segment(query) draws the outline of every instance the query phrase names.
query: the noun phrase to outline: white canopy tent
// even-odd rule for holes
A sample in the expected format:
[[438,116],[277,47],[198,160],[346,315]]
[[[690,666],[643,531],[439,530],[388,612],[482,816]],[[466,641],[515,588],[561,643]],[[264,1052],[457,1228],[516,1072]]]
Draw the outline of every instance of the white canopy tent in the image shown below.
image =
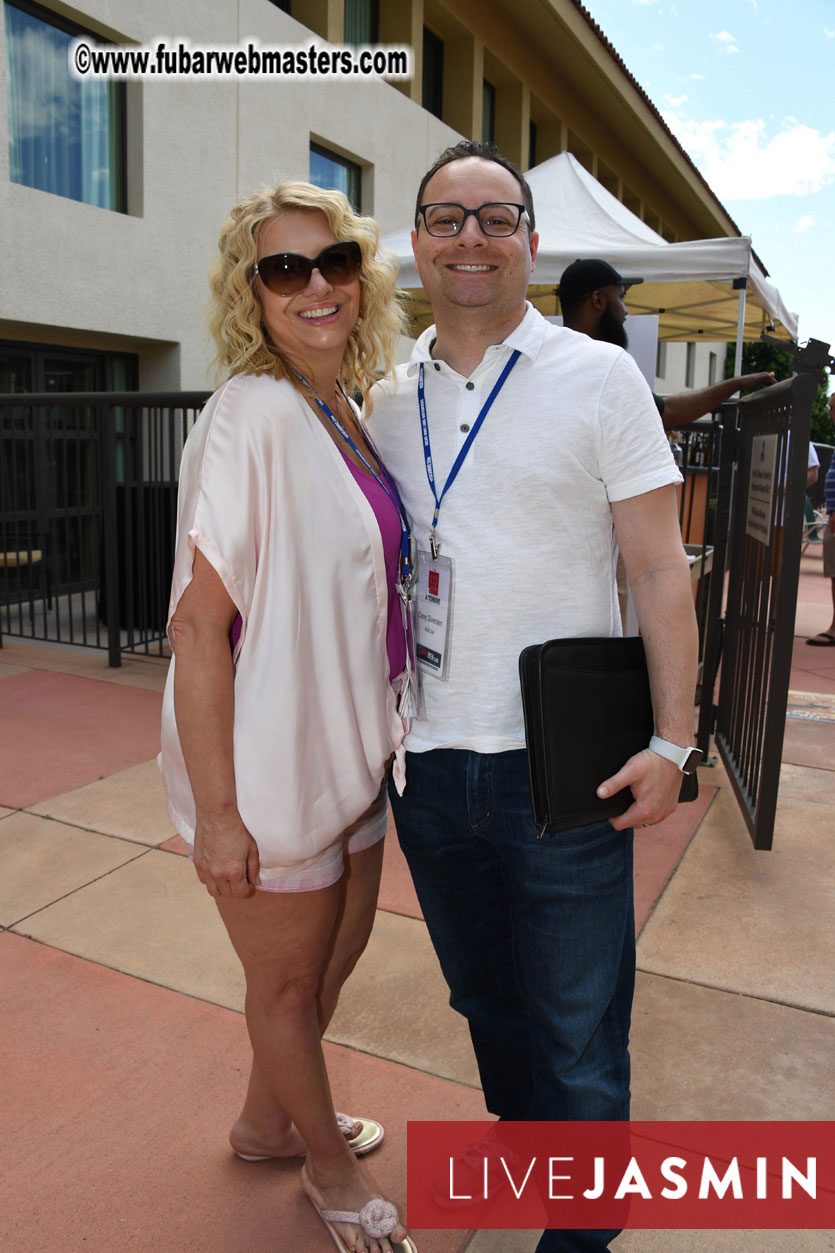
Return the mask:
[[[591,176],[572,154],[562,153],[525,174],[533,192],[540,243],[529,298],[545,314],[559,313],[555,289],[566,266],[579,257],[600,257],[611,263],[624,277],[641,277],[645,282],[628,290],[627,303],[630,313],[659,315],[659,340],[738,341],[757,340],[764,329],[781,338],[794,339],[797,335],[797,317],[786,309],[776,288],[767,280],[753,254],[751,238],[742,236],[669,243],[644,223]],[[431,312],[415,268],[408,229],[386,236],[382,242],[401,262],[399,286],[414,293],[410,311],[420,329],[431,323]]]

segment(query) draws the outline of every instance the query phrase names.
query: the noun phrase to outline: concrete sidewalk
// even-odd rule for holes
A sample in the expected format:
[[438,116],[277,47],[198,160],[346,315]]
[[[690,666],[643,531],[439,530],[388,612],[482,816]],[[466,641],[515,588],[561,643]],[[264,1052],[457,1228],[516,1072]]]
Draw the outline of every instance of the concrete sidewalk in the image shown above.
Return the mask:
[[[168,823],[154,760],[165,665],[128,658],[120,671],[109,671],[103,654],[16,644],[7,637],[0,653],[0,979],[3,989],[4,1095],[0,1115],[0,1247],[12,1253],[50,1253],[54,1250],[228,1253],[333,1249],[330,1238],[297,1186],[298,1163],[246,1164],[232,1155],[225,1138],[240,1106],[248,1060],[241,975],[218,918]],[[774,851],[756,854],[721,766],[700,769],[701,800],[637,839],[638,977],[632,1036],[635,1119],[834,1119],[835,1115],[835,857],[835,649],[812,649],[803,641],[828,623],[831,601],[818,552],[803,558],[790,700]],[[405,1204],[405,1119],[481,1118],[484,1113],[466,1027],[451,1009],[395,837],[390,833],[378,916],[371,944],[348,985],[326,1040],[328,1063],[339,1108],[380,1117],[388,1132],[372,1169],[385,1193]],[[698,1250],[835,1250],[833,1232],[632,1232],[612,1246],[627,1253]],[[530,1253],[537,1240],[532,1232],[413,1232],[421,1253]]]

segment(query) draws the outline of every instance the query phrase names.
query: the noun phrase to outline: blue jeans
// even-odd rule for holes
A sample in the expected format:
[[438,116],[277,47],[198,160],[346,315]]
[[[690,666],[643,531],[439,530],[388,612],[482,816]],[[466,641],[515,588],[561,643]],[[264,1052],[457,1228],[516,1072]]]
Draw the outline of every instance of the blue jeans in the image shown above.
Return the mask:
[[[402,799],[389,789],[400,843],[407,858],[428,929],[450,989],[450,1005],[467,1018],[488,1110],[509,1120],[626,1120],[629,1116],[629,1068],[628,1037],[635,967],[631,831],[617,832],[605,821],[539,838],[531,811],[526,753],[522,750],[490,754],[454,749],[407,755],[407,789]],[[537,1252],[604,1250],[617,1231],[545,1231]]]

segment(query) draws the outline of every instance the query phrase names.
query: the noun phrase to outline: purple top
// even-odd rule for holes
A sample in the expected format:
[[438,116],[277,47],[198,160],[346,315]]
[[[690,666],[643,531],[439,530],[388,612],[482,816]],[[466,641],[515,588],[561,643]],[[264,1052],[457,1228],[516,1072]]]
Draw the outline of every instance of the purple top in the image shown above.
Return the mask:
[[404,670],[406,663],[406,648],[402,620],[400,597],[396,587],[399,571],[401,539],[401,526],[399,514],[392,500],[371,474],[360,468],[340,450],[342,455],[374,513],[380,528],[387,576],[388,596],[388,619],[386,641],[390,670],[390,678],[394,678]]

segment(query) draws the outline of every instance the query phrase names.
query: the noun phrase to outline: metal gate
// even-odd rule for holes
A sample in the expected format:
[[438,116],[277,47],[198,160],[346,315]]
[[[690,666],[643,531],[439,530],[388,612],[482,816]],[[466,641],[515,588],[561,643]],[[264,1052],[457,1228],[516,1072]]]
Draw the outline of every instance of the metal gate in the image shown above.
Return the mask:
[[119,666],[122,652],[166,654],[165,626],[176,525],[176,490],[180,456],[184,441],[208,393],[78,393],[0,395],[0,634],[108,649],[110,665]]
[[[717,505],[717,527],[725,552],[714,553],[714,570],[728,568],[725,615],[721,615],[722,579],[715,579],[712,590],[699,735],[703,749],[713,728],[717,750],[726,768],[756,849],[771,849],[779,783],[793,643],[812,403],[819,378],[817,368],[753,395],[725,415],[721,455],[722,467]],[[722,654],[718,704],[713,706],[713,685]]]

